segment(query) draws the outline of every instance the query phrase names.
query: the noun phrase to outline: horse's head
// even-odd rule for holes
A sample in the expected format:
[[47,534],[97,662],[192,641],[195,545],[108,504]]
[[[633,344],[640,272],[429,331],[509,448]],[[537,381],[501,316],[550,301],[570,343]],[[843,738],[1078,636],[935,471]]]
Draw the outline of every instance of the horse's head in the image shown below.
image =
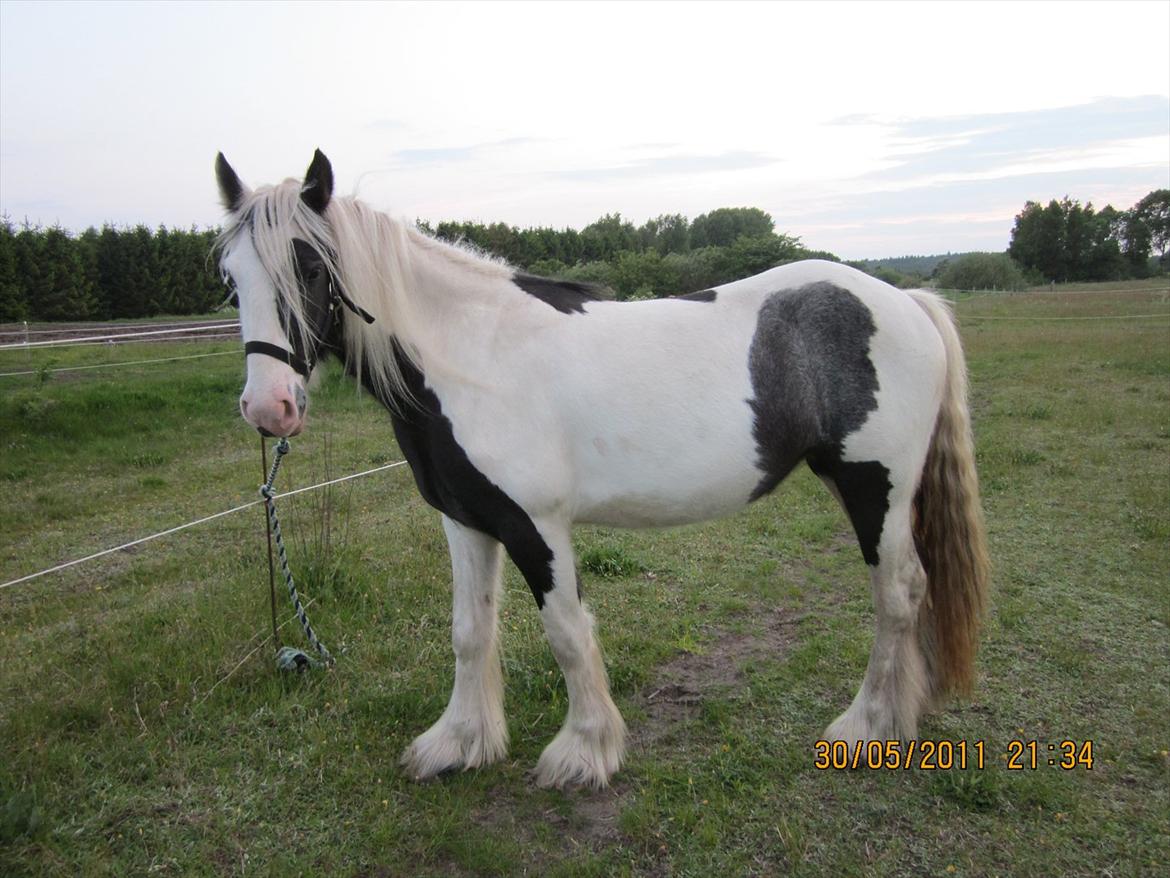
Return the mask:
[[303,429],[308,402],[306,383],[321,356],[340,342],[339,306],[344,305],[370,322],[372,318],[354,304],[341,288],[335,248],[331,240],[327,215],[333,188],[332,170],[328,159],[318,149],[303,181],[292,180],[253,191],[246,187],[221,153],[216,159],[216,174],[223,203],[230,217],[221,239],[220,269],[238,305],[245,348],[247,380],[239,404],[244,419],[263,434],[293,437]]

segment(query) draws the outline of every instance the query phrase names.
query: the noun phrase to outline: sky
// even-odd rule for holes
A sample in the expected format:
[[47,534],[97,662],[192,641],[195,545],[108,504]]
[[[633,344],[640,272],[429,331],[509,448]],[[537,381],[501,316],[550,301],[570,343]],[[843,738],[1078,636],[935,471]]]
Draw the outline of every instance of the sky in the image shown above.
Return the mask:
[[694,216],[719,207],[754,206],[771,213],[778,230],[847,259],[1007,248],[1014,217],[1026,202],[1065,197],[1126,210],[1153,189],[1170,187],[1170,2],[560,3],[28,3],[0,0],[0,211],[11,220],[80,230],[105,223],[211,227],[222,221],[212,166],[220,149],[250,185],[301,176],[318,146],[332,159],[339,194],[354,194],[395,216],[579,228],[612,211],[637,224],[664,213]]

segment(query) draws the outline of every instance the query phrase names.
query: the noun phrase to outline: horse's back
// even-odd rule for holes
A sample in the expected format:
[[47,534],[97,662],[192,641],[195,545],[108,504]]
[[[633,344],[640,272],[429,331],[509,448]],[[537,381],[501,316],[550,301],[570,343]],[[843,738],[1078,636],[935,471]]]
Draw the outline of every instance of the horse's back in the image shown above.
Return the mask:
[[[881,387],[901,393],[914,364],[938,339],[927,317],[908,295],[849,267],[821,260],[782,266],[690,298],[630,303],[590,303],[584,316],[566,322],[563,349],[567,386],[561,403],[577,488],[579,519],[614,524],[666,524],[705,519],[730,512],[773,488],[795,466],[818,448],[840,449],[874,415]],[[926,379],[923,391],[905,390],[915,400],[893,400],[894,408],[928,417],[940,379]]]

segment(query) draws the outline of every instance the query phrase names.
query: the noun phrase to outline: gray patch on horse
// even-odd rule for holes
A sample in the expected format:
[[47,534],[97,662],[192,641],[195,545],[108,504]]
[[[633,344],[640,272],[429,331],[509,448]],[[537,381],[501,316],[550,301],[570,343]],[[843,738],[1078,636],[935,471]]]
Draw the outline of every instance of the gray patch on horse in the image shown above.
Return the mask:
[[673,298],[686,301],[707,302],[715,302],[718,293],[713,289],[699,291],[672,297]]
[[752,501],[772,491],[803,458],[818,474],[835,482],[854,527],[867,563],[877,564],[877,546],[888,505],[888,469],[878,462],[846,462],[842,460],[845,438],[859,429],[877,406],[878,379],[868,351],[876,327],[869,309],[848,290],[828,282],[818,282],[772,294],[761,307],[749,354],[749,370],[755,397],[748,401],[754,413],[753,433],[759,457],[757,465],[764,475],[751,495]]

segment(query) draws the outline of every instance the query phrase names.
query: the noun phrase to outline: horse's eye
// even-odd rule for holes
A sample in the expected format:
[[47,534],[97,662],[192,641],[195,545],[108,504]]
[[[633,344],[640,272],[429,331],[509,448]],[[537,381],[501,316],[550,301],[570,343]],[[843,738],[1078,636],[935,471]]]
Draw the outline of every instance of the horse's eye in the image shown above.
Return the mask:
[[315,281],[321,276],[322,272],[321,266],[313,266],[306,275],[306,280],[311,281]]

